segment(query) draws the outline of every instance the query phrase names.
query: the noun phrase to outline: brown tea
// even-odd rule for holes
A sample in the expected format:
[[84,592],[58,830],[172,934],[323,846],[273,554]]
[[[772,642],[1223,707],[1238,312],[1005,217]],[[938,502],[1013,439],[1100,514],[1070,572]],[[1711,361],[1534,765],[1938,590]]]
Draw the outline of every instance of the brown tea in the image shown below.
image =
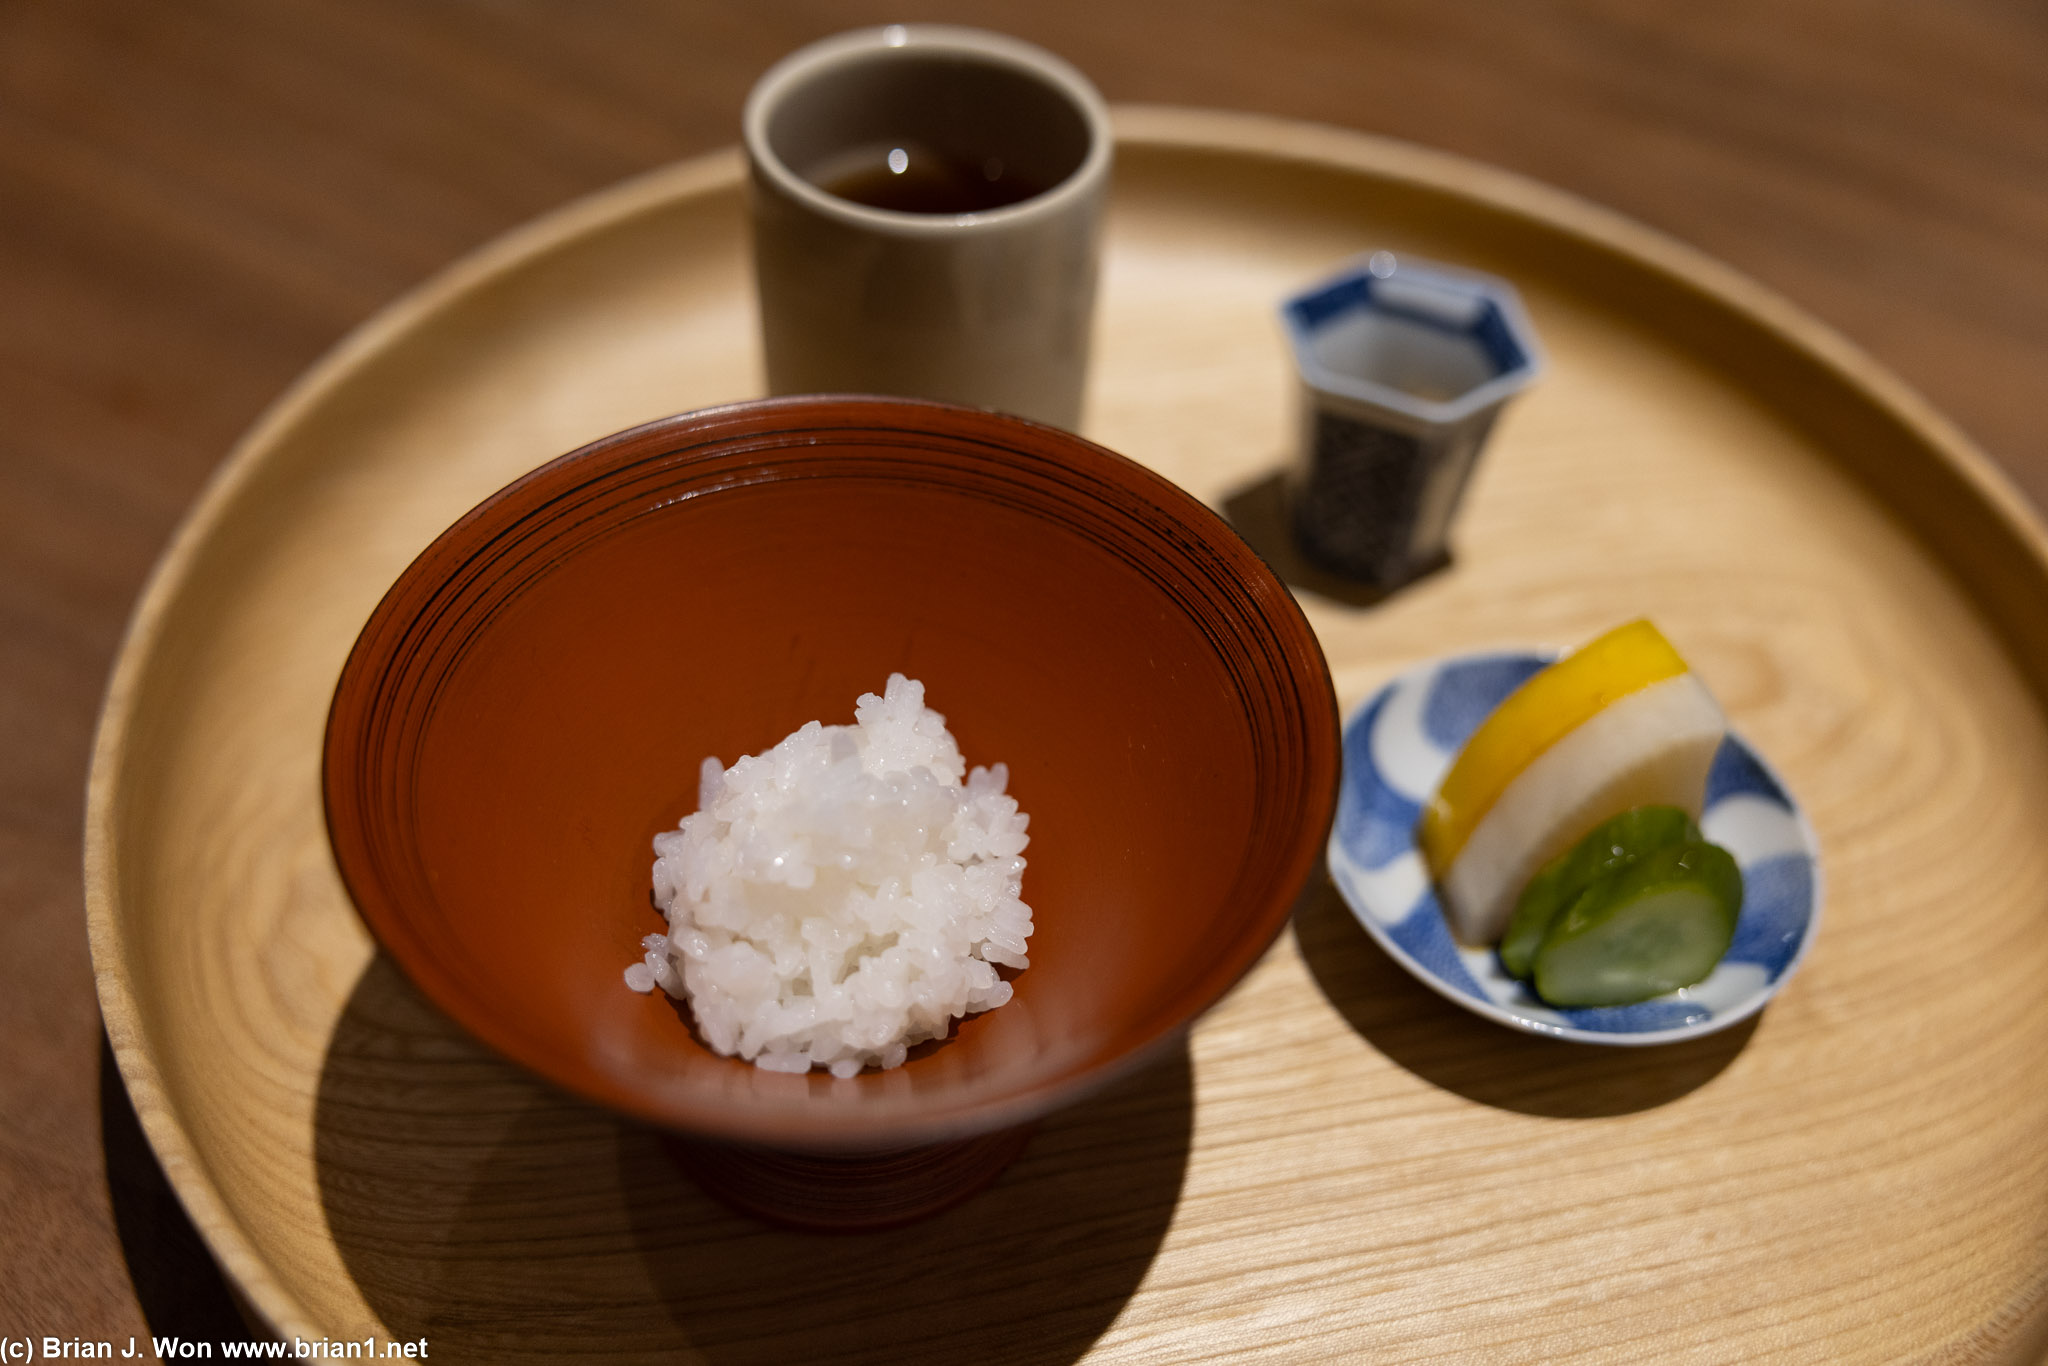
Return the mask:
[[1051,187],[1021,174],[994,155],[977,161],[941,154],[922,144],[908,141],[896,144],[875,144],[838,154],[809,179],[835,197],[876,208],[921,214],[956,214],[984,212],[1024,201]]

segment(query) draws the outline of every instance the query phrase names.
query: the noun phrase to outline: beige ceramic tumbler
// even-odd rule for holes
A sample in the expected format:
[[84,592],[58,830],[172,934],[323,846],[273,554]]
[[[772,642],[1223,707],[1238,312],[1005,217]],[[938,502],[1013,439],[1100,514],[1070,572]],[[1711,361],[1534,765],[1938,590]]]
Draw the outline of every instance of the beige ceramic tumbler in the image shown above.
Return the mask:
[[743,135],[750,163],[753,242],[770,392],[872,392],[926,397],[997,409],[1073,429],[1079,422],[1095,287],[1098,240],[1113,141],[1105,108],[1094,88],[1070,65],[1031,44],[974,29],[897,24],[828,38],[784,58],[757,83],[746,104]]

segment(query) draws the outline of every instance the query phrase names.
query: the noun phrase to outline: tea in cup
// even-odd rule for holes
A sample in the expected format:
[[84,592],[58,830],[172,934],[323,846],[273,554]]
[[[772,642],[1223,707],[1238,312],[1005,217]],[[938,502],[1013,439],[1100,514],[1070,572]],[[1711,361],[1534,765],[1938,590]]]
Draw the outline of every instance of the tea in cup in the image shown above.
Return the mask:
[[791,54],[763,76],[748,99],[744,116],[756,274],[770,392],[871,392],[925,397],[1002,410],[1068,428],[1078,425],[1089,346],[1101,219],[1113,143],[1105,106],[1086,78],[1062,60],[1028,43],[978,30],[932,25],[897,25],[831,37]]

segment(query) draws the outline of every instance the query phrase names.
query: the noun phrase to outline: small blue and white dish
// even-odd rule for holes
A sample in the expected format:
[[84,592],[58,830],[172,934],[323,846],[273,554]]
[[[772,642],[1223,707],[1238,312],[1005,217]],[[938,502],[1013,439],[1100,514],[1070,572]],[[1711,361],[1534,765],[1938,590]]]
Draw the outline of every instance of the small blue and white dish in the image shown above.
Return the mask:
[[1452,936],[1414,835],[1422,810],[1467,737],[1516,686],[1557,656],[1556,652],[1509,651],[1457,656],[1411,670],[1389,684],[1349,718],[1344,730],[1342,787],[1327,856],[1332,880],[1358,920],[1392,957],[1433,990],[1477,1014],[1521,1030],[1556,1038],[1611,1045],[1661,1044],[1701,1036],[1733,1025],[1760,1010],[1800,965],[1816,934],[1822,897],[1820,857],[1813,829],[1782,782],[1742,739],[1730,731],[1711,765],[1701,826],[1705,837],[1729,850],[1743,871],[1744,899],[1731,949],[1710,976],[1693,986],[1640,1004],[1564,1010],[1547,1005],[1503,969],[1495,949],[1462,946]]

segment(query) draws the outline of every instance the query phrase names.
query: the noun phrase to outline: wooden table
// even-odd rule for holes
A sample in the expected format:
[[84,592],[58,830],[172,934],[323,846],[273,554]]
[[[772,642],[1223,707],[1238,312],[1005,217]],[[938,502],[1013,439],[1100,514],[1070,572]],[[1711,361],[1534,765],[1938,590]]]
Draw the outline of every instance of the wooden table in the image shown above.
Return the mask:
[[[733,141],[744,90],[775,56],[831,29],[906,16],[869,3],[482,5],[231,0],[173,7],[111,0],[18,0],[0,11],[0,407],[10,418],[0,456],[0,784],[0,1332],[115,1341],[153,1330],[214,1339],[237,1330],[219,1283],[155,1169],[101,1043],[80,907],[79,812],[93,717],[129,605],[172,527],[217,460],[269,399],[344,331],[463,251],[560,201],[646,168]],[[1170,5],[1008,1],[930,4],[911,15],[1001,28],[1056,48],[1093,74],[1108,98],[1258,110],[1391,134],[1490,161],[1604,202],[1707,250],[1783,292],[1897,370],[1987,448],[2037,504],[2048,503],[2048,402],[2048,14],[2015,0],[1741,3],[1700,11],[1647,3]]]

